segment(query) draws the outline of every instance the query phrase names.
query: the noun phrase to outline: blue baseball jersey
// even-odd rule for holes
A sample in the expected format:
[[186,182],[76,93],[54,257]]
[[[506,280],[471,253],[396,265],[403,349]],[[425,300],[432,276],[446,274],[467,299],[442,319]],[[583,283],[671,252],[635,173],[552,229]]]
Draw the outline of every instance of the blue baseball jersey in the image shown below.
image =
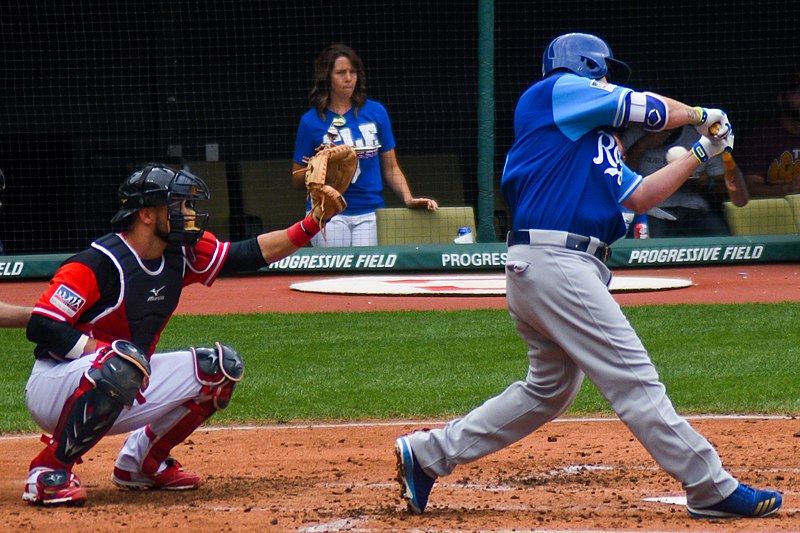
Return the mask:
[[532,86],[520,97],[514,115],[515,140],[507,155],[501,183],[501,190],[512,213],[514,229],[535,229],[558,230],[596,237],[608,244],[624,236],[626,228],[620,206],[641,183],[643,177],[623,164],[612,128],[627,126],[630,112],[629,104],[631,89],[613,85],[567,73],[559,73],[543,79]]
[[384,206],[382,173],[379,154],[396,148],[388,114],[383,105],[376,101],[367,99],[364,106],[355,114],[353,108],[342,116],[327,110],[324,119],[320,119],[316,109],[310,109],[301,118],[297,133],[293,159],[299,164],[304,165],[303,156],[311,157],[319,145],[324,143],[345,144],[356,147],[368,147],[375,146],[376,150],[358,151],[359,165],[354,178],[344,195],[347,202],[347,208],[342,214],[349,215],[358,215],[368,213]]

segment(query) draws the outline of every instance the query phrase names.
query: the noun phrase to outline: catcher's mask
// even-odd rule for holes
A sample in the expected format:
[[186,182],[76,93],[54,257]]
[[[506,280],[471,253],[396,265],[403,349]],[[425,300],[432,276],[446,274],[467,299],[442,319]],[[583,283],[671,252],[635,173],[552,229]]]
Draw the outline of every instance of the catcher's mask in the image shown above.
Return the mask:
[[593,79],[599,79],[606,76],[610,82],[617,84],[623,84],[628,80],[631,70],[627,64],[614,58],[611,48],[604,40],[594,35],[583,33],[568,33],[557,37],[550,42],[543,53],[542,70],[542,75],[546,76],[558,69],[566,69],[582,77]]
[[200,178],[184,170],[175,171],[164,165],[152,164],[134,172],[119,186],[118,196],[122,206],[112,219],[112,224],[124,220],[143,207],[147,207],[165,205],[169,206],[169,241],[185,245],[195,245],[208,224],[208,213],[195,210],[195,202],[199,200],[207,200],[211,197],[207,186]]

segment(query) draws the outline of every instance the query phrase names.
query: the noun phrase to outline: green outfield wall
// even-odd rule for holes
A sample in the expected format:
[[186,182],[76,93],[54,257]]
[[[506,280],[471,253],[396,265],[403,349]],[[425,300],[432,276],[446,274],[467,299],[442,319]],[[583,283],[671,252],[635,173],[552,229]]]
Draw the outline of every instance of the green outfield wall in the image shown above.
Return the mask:
[[[507,247],[504,243],[464,244],[438,244],[326,249],[304,248],[292,255],[264,268],[263,272],[293,272],[312,273],[339,272],[390,273],[404,271],[501,271],[506,258]],[[737,264],[746,263],[800,262],[800,244],[795,236],[719,237],[718,238],[623,240],[612,246],[613,253],[608,265],[615,269]],[[43,255],[14,255],[0,256],[0,280],[11,281],[15,280],[49,278],[70,254],[47,254]]]

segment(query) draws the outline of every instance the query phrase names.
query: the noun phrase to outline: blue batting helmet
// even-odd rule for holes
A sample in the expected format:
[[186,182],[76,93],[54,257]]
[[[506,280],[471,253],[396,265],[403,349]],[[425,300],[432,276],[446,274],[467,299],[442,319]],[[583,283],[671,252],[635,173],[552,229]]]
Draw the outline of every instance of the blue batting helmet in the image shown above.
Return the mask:
[[557,37],[551,41],[545,49],[543,56],[542,69],[543,77],[558,69],[566,69],[580,76],[592,79],[598,79],[605,76],[613,83],[625,83],[630,75],[630,67],[622,61],[614,59],[610,46],[602,39],[594,35],[582,33],[568,33]]

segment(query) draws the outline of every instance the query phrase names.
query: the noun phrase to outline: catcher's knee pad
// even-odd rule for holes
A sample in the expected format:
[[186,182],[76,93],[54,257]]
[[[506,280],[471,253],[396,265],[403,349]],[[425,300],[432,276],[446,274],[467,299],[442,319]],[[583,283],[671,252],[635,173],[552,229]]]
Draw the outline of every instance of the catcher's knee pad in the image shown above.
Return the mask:
[[236,350],[218,342],[212,347],[192,347],[191,349],[195,357],[195,374],[198,380],[203,386],[203,394],[209,396],[216,410],[223,410],[229,405],[235,385],[243,378],[244,366],[243,360]]
[[154,435],[151,429],[148,435],[151,441],[150,447],[142,463],[142,472],[149,475],[155,473],[163,461],[167,459],[172,448],[182,442],[204,422],[216,412],[225,408],[229,405],[233,391],[237,383],[242,379],[244,370],[243,360],[236,350],[218,342],[212,347],[193,347],[195,377],[203,385],[197,400],[186,401],[182,406],[188,411],[179,419],[162,435]]
[[57,460],[66,465],[70,465],[77,461],[108,432],[126,405],[131,406],[140,391],[147,386],[150,372],[150,366],[145,355],[132,344],[126,341],[115,341],[110,348],[106,348],[99,352],[91,367],[85,371],[76,389],[68,399],[64,406],[52,438],[44,438],[46,442]]

